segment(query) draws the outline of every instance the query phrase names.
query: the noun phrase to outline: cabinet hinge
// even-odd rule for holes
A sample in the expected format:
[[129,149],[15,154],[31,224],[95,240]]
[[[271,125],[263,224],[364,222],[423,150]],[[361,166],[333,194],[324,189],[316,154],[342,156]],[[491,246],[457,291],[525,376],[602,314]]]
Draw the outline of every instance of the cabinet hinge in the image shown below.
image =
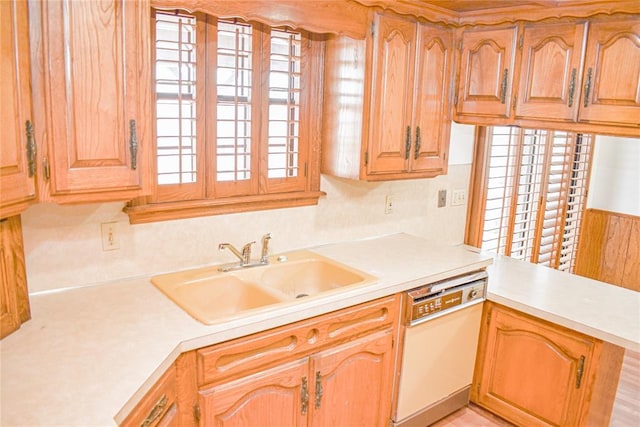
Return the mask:
[[581,386],[582,379],[584,371],[585,357],[586,356],[582,355],[581,356],[579,360],[577,369],[576,374],[576,389],[579,389]]
[[371,35],[372,36],[376,35],[375,34],[375,24],[376,23],[372,22],[370,27]]
[[305,162],[304,165],[304,176],[307,177],[308,173],[308,162]]
[[453,102],[455,107],[457,107],[458,103],[458,95],[457,90],[454,96]]
[[462,51],[463,47],[463,43],[461,39],[458,44],[458,50]]
[[49,162],[47,157],[44,157],[42,162],[44,178],[47,181],[51,180],[50,179],[50,167]]
[[512,109],[515,111],[517,102],[517,94],[515,95],[514,96]]
[[522,33],[519,37],[518,45],[519,49],[522,49],[523,47],[523,35]]
[[193,409],[193,413],[194,419],[197,425],[199,425],[200,421],[201,414],[200,410],[199,405],[194,405]]
[[364,162],[365,166],[367,166],[369,161],[369,155],[368,151],[364,153]]

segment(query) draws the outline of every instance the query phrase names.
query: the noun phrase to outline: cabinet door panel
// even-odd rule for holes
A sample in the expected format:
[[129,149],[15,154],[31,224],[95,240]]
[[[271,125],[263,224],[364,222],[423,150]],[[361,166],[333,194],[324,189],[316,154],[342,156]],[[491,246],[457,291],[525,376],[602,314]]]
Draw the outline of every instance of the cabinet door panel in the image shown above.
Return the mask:
[[389,425],[390,415],[392,373],[392,329],[387,329],[319,353],[312,358],[312,372],[314,381],[310,403],[312,413],[311,426],[353,427],[358,426],[366,427],[385,426]]
[[502,29],[464,31],[463,36],[460,73],[458,85],[458,114],[486,117],[510,117],[511,105],[511,89],[514,72],[517,27],[514,26]]
[[419,51],[417,56],[416,79],[416,100],[414,104],[414,133],[419,132],[419,142],[416,134],[414,138],[414,144],[411,154],[413,156],[411,170],[416,171],[446,169],[447,164],[446,160],[450,131],[449,101],[453,52],[453,31],[436,27],[421,25],[419,35]]
[[593,341],[570,335],[496,307],[491,310],[489,331],[487,336],[486,351],[483,355],[484,361],[478,399],[479,403],[509,420],[521,425],[556,425],[571,426],[578,425],[584,413],[584,402],[588,396],[590,371],[595,345]]
[[[48,27],[45,37],[45,54],[48,58],[50,71],[47,77],[48,107],[50,111],[50,152],[52,156],[52,194],[57,194],[139,189],[142,185],[141,168],[136,164],[141,156],[131,150],[132,142],[142,143],[146,130],[144,120],[149,120],[149,116],[143,112],[148,106],[149,95],[148,90],[148,10],[144,2],[112,1],[66,1],[43,3],[43,18]],[[135,133],[131,126],[131,120],[135,120]]]
[[0,339],[18,329],[22,323],[30,319],[30,312],[27,286],[21,223],[19,214],[0,221]]
[[201,425],[208,426],[230,427],[235,426],[305,426],[308,411],[303,414],[302,405],[302,397],[309,391],[308,366],[308,357],[293,362],[280,365],[266,370],[215,386],[200,391]]
[[29,41],[27,14],[27,3],[23,1],[1,1],[0,6],[0,44],[1,48],[0,97],[2,104],[0,119],[2,126],[2,142],[0,146],[0,217],[6,217],[20,212],[12,210],[9,206],[29,201],[35,198],[34,170],[29,174],[27,154],[26,120],[32,120],[30,76]]
[[586,32],[586,24],[570,24],[534,25],[524,27],[523,53],[516,113],[517,118],[526,118],[573,122],[577,117],[582,74],[582,66],[581,62]]
[[597,123],[623,124],[640,127],[640,21],[636,19],[626,21],[593,23],[590,28],[585,65],[585,72],[579,120]]
[[[367,172],[371,174],[402,172],[406,170],[408,158],[406,151],[409,147],[413,138],[411,130],[410,115],[411,108],[413,69],[415,46],[415,23],[396,18],[384,16],[379,18],[376,48],[380,55],[379,64],[374,73],[374,90],[371,140]],[[407,129],[409,129],[409,135],[407,139]]]

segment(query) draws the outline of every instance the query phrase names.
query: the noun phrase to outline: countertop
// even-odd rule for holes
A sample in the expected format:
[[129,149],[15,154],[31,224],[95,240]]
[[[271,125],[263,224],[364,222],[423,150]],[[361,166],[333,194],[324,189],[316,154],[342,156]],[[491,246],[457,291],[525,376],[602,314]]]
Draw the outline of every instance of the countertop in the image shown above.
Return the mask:
[[[463,246],[445,246],[405,234],[394,235],[309,248],[315,252],[376,276],[379,280],[369,285],[272,306],[269,310],[258,310],[223,319],[218,324],[206,326],[193,319],[157,290],[146,277],[31,296],[32,319],[13,334],[0,341],[0,426],[62,425],[67,426],[109,426],[122,420],[149,388],[182,352],[242,336],[343,308],[487,266],[492,263],[492,257]],[[636,351],[640,350],[640,293],[501,257],[497,257],[493,266],[488,267],[490,276],[488,299]]]

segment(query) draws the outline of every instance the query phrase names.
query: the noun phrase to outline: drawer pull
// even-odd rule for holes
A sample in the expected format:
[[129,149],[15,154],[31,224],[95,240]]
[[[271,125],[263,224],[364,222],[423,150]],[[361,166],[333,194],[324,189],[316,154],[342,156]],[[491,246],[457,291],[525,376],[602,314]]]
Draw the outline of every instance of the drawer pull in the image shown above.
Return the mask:
[[572,68],[571,76],[569,86],[568,103],[568,107],[572,107],[573,106],[575,91],[576,75],[577,71],[576,68]]
[[33,126],[30,120],[27,120],[25,124],[26,142],[27,159],[28,167],[28,177],[34,177],[36,170],[36,160],[37,148],[34,136]]
[[414,158],[416,161],[419,157],[420,155],[421,141],[421,137],[420,128],[421,127],[417,126],[416,131],[416,140],[414,154]]
[[130,127],[130,138],[129,145],[130,143],[131,166],[131,170],[136,170],[137,166],[137,160],[138,144],[136,132],[136,123],[133,119],[129,121]]
[[592,79],[593,69],[590,67],[587,72],[587,77],[584,88],[584,107],[588,107],[589,103],[589,99],[591,91]]
[[508,75],[509,71],[508,69],[504,69],[502,79],[500,91],[500,102],[504,105],[506,101],[507,83]]
[[405,145],[405,160],[409,159],[411,144],[411,127],[407,126],[406,132]]
[[148,427],[152,425],[152,423],[162,415],[167,405],[168,401],[167,397],[163,394],[161,398],[157,401],[153,408],[150,412],[145,420],[141,423],[141,427]]
[[576,389],[579,389],[581,386],[582,379],[584,371],[585,357],[586,356],[582,355],[581,356],[579,360],[576,375]]

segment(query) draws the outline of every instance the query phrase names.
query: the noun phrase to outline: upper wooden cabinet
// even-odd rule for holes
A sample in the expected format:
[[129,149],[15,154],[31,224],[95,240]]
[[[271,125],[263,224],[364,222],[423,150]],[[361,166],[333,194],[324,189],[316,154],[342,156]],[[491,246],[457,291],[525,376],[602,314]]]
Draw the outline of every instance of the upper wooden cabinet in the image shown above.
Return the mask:
[[506,118],[510,117],[512,101],[512,89],[516,60],[516,44],[518,30],[517,26],[513,25],[505,28],[469,29],[462,32],[460,68],[455,103],[457,104],[456,115],[458,119],[466,117],[483,117]]
[[574,122],[577,118],[582,83],[582,61],[587,27],[585,23],[566,23],[562,24],[529,24],[524,26],[523,33],[522,59],[516,108],[516,117],[557,121]]
[[323,173],[356,179],[379,180],[429,177],[446,173],[450,125],[450,89],[453,66],[453,30],[442,27],[422,24],[392,15],[379,15],[374,16],[373,35],[363,41],[334,36],[327,43],[325,70],[325,93],[323,139]]
[[35,163],[36,149],[33,126],[31,95],[28,17],[27,3],[22,1],[1,1],[0,6],[0,40],[1,46],[0,97],[2,104],[0,111],[0,123],[2,123],[2,142],[0,146],[0,219],[18,214],[36,197],[35,182]]
[[505,125],[562,129],[571,131],[640,136],[640,21],[634,16],[617,19],[520,24],[504,29],[471,29],[463,32],[455,119],[466,123]]
[[150,43],[149,20],[150,9],[148,1],[64,1],[42,2],[40,10],[43,30],[42,37],[45,107],[47,118],[48,153],[46,160],[50,165],[50,194],[58,202],[85,202],[115,200],[125,200],[141,194],[146,153],[149,149],[150,97],[149,47]]
[[587,123],[615,124],[635,126],[640,136],[640,20],[637,16],[633,19],[608,22],[594,22],[590,25],[584,70],[585,76],[585,82],[580,104],[579,121]]

